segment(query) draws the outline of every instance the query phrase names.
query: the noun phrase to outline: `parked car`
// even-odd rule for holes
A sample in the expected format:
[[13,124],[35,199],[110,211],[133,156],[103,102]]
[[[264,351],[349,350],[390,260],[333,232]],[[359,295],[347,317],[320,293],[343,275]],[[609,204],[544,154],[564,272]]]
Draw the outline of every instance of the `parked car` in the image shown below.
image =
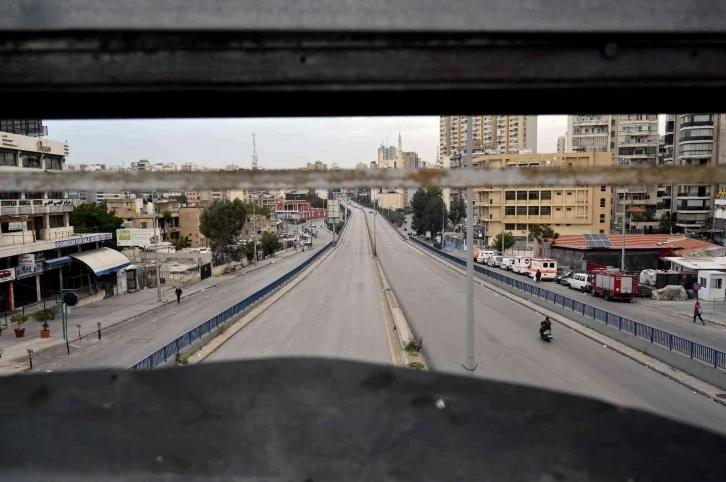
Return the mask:
[[483,264],[487,264],[486,261],[491,257],[495,255],[495,252],[490,250],[480,250],[477,257],[476,261],[479,263]]
[[500,262],[503,258],[501,256],[495,255],[487,259],[487,265],[488,265],[492,267],[498,267]]
[[555,281],[559,284],[565,284],[565,280],[569,279],[570,278],[574,275],[575,271],[571,270],[568,270],[556,276]]
[[434,242],[433,247],[437,249],[442,249],[442,245],[441,243],[437,241],[438,242]]
[[506,270],[510,265],[509,258],[504,257],[500,259],[498,266],[501,270],[502,269]]
[[587,273],[575,273],[569,280],[568,285],[570,289],[574,289],[578,290],[582,292],[589,292],[590,285],[589,276]]

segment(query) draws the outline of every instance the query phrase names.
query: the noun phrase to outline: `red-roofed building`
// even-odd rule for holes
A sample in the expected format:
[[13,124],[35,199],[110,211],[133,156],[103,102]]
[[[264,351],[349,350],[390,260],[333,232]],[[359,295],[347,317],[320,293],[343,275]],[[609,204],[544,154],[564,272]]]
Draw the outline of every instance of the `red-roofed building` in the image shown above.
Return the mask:
[[[632,271],[636,271],[644,269],[660,269],[665,267],[661,258],[677,256],[723,256],[726,252],[726,248],[707,242],[678,235],[664,234],[653,234],[647,235],[625,234],[626,268]],[[588,243],[585,235],[562,235],[554,243],[550,243],[547,247],[545,255],[557,260],[560,266],[578,269],[590,269],[595,265],[620,267],[623,239],[622,235],[604,235],[610,243],[611,247],[597,246],[592,242]]]

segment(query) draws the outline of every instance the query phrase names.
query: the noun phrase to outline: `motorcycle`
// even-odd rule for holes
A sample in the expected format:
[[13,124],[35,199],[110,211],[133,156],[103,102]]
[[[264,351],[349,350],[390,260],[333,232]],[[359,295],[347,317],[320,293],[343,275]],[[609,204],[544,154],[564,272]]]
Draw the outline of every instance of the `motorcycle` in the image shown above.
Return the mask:
[[548,329],[540,331],[540,335],[543,340],[547,342],[551,342],[553,338],[552,336],[551,329]]

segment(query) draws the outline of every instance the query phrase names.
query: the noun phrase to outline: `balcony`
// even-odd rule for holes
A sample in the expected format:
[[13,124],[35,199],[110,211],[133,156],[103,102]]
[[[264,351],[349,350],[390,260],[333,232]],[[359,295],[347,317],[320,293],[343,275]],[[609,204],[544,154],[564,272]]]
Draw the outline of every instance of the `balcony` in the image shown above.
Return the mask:
[[73,200],[65,199],[31,199],[25,200],[21,199],[19,200],[4,200],[0,201],[0,214],[3,216],[11,216],[41,214],[70,212],[73,211]]
[[677,193],[677,197],[682,198],[688,198],[699,199],[697,198],[706,199],[710,199],[711,195],[710,191],[706,190],[706,191],[700,193],[697,191],[686,191]]
[[703,212],[707,213],[711,211],[711,207],[709,206],[677,206],[675,211],[682,212],[680,211],[687,212]]
[[616,188],[616,193],[620,194],[631,193],[648,193],[648,185],[635,185],[633,186],[628,186],[620,187]]

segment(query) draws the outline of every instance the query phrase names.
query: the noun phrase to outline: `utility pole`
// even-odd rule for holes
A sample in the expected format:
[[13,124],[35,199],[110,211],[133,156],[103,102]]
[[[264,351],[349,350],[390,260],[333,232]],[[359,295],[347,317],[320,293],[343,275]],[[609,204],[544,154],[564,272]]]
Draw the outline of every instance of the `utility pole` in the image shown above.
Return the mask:
[[622,230],[621,228],[622,234],[621,260],[621,272],[625,272],[625,247],[626,239],[625,228],[626,212],[624,198],[623,199],[623,207]]
[[256,236],[257,232],[256,227],[256,209],[254,197],[252,198],[253,204],[253,240],[254,248],[253,246],[254,254],[254,259],[256,265],[257,263],[257,241]]
[[[466,284],[466,360],[463,366],[468,372],[472,372],[479,366],[475,364],[474,347],[474,327],[473,304],[473,275],[474,271],[473,260],[473,188],[469,186],[466,190],[467,218],[467,226],[466,241],[467,245]],[[473,166],[472,161],[473,127],[473,116],[467,116],[467,158],[469,167]]]
[[154,228],[155,250],[155,262],[156,272],[157,294],[157,301],[162,303],[162,291],[160,273],[160,266],[158,253],[159,243],[159,238],[158,221],[157,216],[155,211],[156,209],[153,205],[153,197],[152,199],[152,208],[154,216]]
[[376,222],[377,208],[378,200],[376,197],[375,201],[373,213],[374,214],[373,219],[373,256],[377,258],[377,253],[376,246],[377,248],[376,227]]

